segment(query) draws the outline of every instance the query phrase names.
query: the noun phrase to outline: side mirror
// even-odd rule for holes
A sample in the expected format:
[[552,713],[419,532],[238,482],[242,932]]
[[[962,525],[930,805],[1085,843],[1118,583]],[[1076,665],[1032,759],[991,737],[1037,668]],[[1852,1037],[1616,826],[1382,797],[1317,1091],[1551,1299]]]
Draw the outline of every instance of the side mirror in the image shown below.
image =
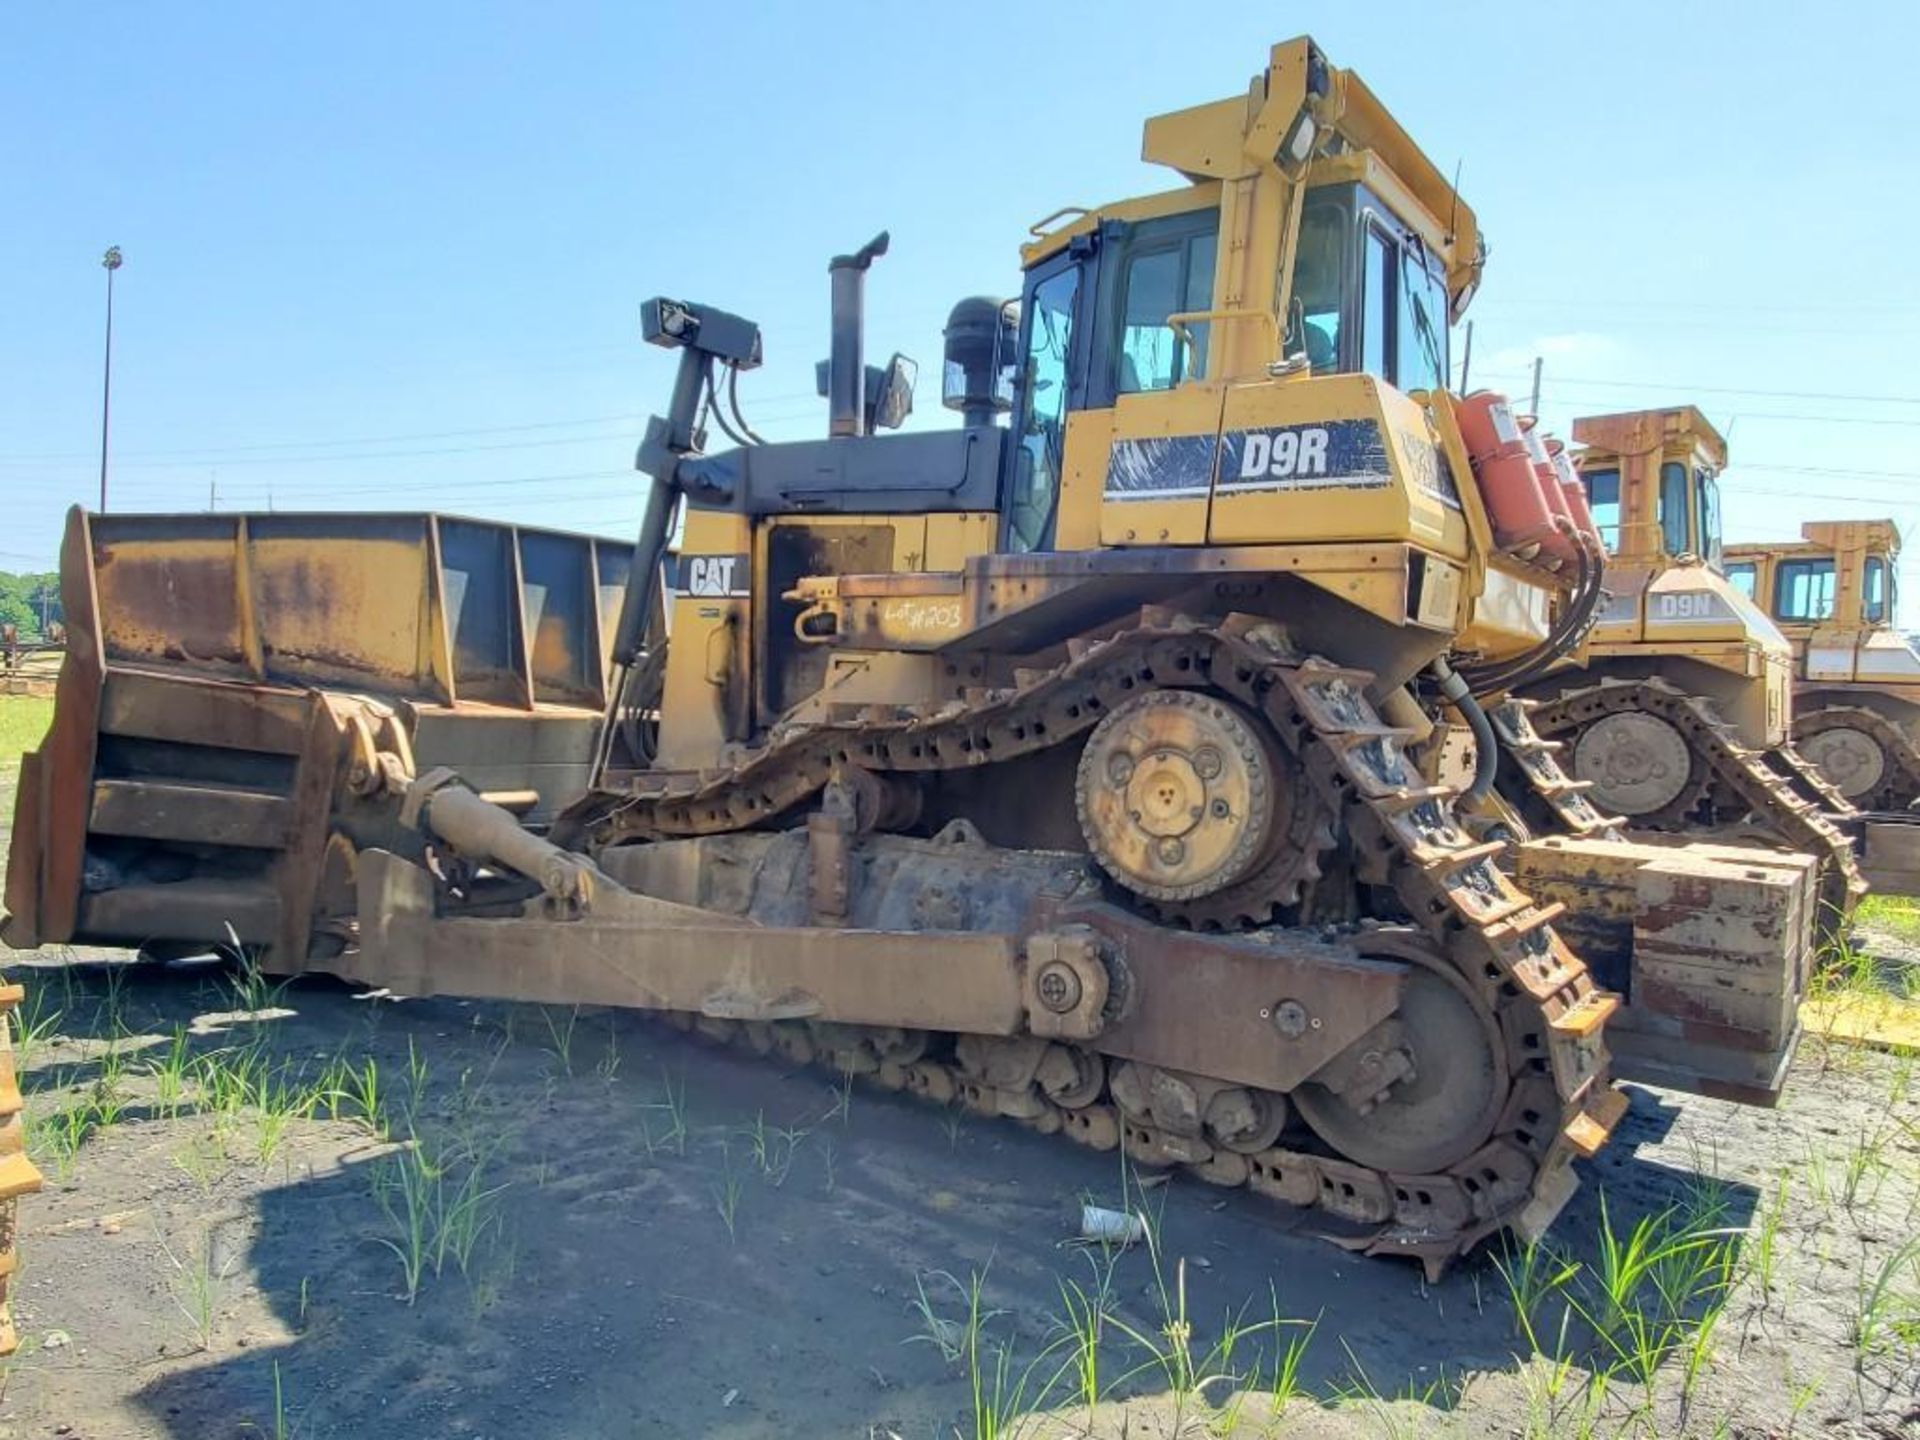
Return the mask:
[[910,358],[895,352],[872,400],[871,430],[896,429],[910,416],[913,402],[913,393],[917,379],[917,363]]

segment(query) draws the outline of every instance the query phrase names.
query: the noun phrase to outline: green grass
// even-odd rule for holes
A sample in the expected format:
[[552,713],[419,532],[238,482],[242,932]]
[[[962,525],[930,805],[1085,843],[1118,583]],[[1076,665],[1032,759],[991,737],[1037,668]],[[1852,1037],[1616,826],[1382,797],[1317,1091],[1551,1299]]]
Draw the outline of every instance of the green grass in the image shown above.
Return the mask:
[[487,1168],[495,1156],[492,1148],[477,1153],[454,1145],[430,1155],[426,1144],[416,1135],[399,1151],[371,1171],[374,1197],[395,1233],[375,1238],[397,1258],[402,1271],[402,1296],[409,1305],[415,1301],[429,1272],[438,1278],[450,1263],[470,1278],[476,1249],[502,1223],[498,1199],[507,1185],[487,1183]]
[[0,695],[0,767],[10,767],[17,762],[18,757],[39,744],[51,721],[54,705],[50,697],[22,695]]
[[1856,923],[1912,943],[1920,943],[1920,899],[1896,896],[1868,895],[1860,901],[1855,913]]
[[1511,1246],[1495,1260],[1527,1351],[1517,1357],[1528,1370],[1531,1434],[1591,1434],[1615,1382],[1626,1381],[1639,1396],[1632,1415],[1649,1419],[1664,1371],[1677,1376],[1679,1410],[1683,1421],[1714,1358],[1716,1335],[1740,1270],[1742,1239],[1753,1246],[1747,1268],[1760,1267],[1769,1283],[1783,1194],[1759,1224],[1762,1238],[1725,1226],[1725,1196],[1705,1187],[1683,1204],[1616,1227],[1603,1190],[1591,1259],[1580,1261],[1548,1242]]

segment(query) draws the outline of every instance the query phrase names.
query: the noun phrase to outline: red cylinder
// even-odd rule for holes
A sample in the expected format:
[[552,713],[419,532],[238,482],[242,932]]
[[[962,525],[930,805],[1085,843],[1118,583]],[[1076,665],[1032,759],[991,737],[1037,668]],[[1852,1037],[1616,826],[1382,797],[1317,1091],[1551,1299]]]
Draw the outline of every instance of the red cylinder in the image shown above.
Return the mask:
[[1542,551],[1567,563],[1577,562],[1580,542],[1574,538],[1578,524],[1535,418],[1528,415],[1519,419],[1523,439],[1546,502],[1559,522],[1551,540],[1542,542]]
[[1587,538],[1596,553],[1604,553],[1605,547],[1593,518],[1586,490],[1575,469],[1563,443],[1556,438],[1548,437],[1547,447],[1560,487],[1577,529]]
[[1482,390],[1456,402],[1456,416],[1497,545],[1531,559],[1537,554],[1564,561],[1573,558],[1561,523],[1567,509],[1556,482],[1550,497],[1543,485],[1526,440],[1525,432],[1504,395]]

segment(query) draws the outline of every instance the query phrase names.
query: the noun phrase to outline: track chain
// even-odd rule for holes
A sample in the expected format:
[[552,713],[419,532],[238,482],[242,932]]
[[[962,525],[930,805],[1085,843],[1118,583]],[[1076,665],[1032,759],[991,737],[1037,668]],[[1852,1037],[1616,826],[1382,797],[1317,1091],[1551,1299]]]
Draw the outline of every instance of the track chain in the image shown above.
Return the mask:
[[1797,743],[1830,728],[1852,728],[1866,733],[1879,746],[1887,769],[1874,789],[1851,803],[1863,811],[1906,812],[1920,801],[1920,747],[1903,727],[1879,712],[1866,707],[1825,705],[1795,715],[1794,736]]
[[[1755,816],[1789,846],[1820,859],[1821,898],[1834,930],[1843,924],[1867,889],[1856,862],[1854,842],[1833,820],[1819,791],[1834,794],[1789,747],[1763,753],[1744,744],[1736,731],[1716,715],[1709,703],[1657,678],[1631,681],[1611,680],[1570,690],[1542,703],[1529,714],[1534,728],[1545,737],[1571,736],[1605,716],[1626,713],[1650,714],[1672,725],[1705,768],[1717,803],[1733,812]],[[1664,814],[1640,819],[1652,828],[1683,829],[1686,817]]]
[[1540,701],[1511,697],[1487,711],[1501,743],[1502,769],[1518,777],[1529,793],[1542,804],[1555,820],[1556,832],[1584,839],[1619,838],[1625,822],[1602,812],[1588,797],[1594,782],[1573,779],[1560,763],[1559,755],[1565,748],[1565,742],[1542,739],[1530,719]]
[[[1066,742],[1143,688],[1205,688],[1228,696],[1263,716],[1346,841],[1360,882],[1390,889],[1417,929],[1361,929],[1354,943],[1453,969],[1492,1014],[1506,1045],[1507,1102],[1481,1147],[1442,1174],[1400,1175],[1314,1151],[1273,1146],[1249,1155],[1210,1142],[1202,1126],[1177,1134],[1122,1111],[1105,1081],[1080,1086],[1069,1105],[1033,1083],[1005,1094],[960,1063],[931,1058],[854,1064],[831,1042],[840,1064],[938,1099],[953,1098],[1106,1148],[1122,1143],[1143,1163],[1184,1165],[1212,1183],[1237,1184],[1368,1227],[1346,1243],[1358,1251],[1418,1257],[1432,1274],[1501,1227],[1540,1234],[1576,1186],[1569,1162],[1600,1148],[1625,1104],[1607,1082],[1602,1029],[1618,998],[1598,988],[1552,927],[1563,907],[1533,903],[1494,863],[1503,845],[1476,842],[1453,814],[1457,787],[1429,785],[1405,752],[1412,732],[1386,725],[1365,695],[1374,676],[1293,653],[1272,623],[1240,615],[1209,628],[1148,611],[1138,628],[1075,650],[1069,662],[1012,690],[989,692],[932,716],[892,711],[870,713],[858,722],[792,732],[725,772],[654,778],[648,788],[599,796],[573,822],[597,843],[736,830],[788,811],[827,783],[837,765],[912,773],[989,763]],[[825,1025],[786,1035],[789,1059],[850,1027]],[[930,1037],[919,1048],[931,1057],[978,1048],[977,1037]],[[1106,1061],[1090,1049],[1070,1054],[1074,1073],[1105,1074]],[[781,1027],[739,1027],[754,1047],[780,1047]],[[699,1020],[699,1029],[732,1039],[729,1022]]]

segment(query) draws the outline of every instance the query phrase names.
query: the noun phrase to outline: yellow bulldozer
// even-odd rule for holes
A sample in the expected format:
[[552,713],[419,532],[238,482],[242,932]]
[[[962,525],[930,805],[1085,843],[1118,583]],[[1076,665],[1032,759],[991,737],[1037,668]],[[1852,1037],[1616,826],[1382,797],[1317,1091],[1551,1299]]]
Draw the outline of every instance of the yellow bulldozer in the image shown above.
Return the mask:
[[1920,799],[1920,650],[1895,628],[1899,533],[1890,519],[1806,522],[1799,543],[1732,545],[1726,550],[1725,571],[1735,588],[1766,609],[1793,648],[1794,734],[1797,746],[1843,796],[1865,811],[1906,812]]
[[1864,889],[1855,853],[1857,815],[1793,745],[1792,652],[1780,630],[1724,572],[1718,477],[1726,463],[1726,443],[1697,408],[1682,406],[1575,419],[1579,482],[1607,551],[1606,603],[1595,618],[1581,666],[1564,665],[1519,687],[1537,732],[1566,745],[1570,773],[1589,784],[1592,803],[1638,829],[1752,836],[1755,827],[1786,847],[1820,860],[1829,925],[1841,925]]
[[[1658,1079],[1770,1102],[1793,1046],[1814,896],[1805,858],[1628,852],[1515,710],[1504,746],[1478,699],[1576,648],[1603,594],[1600,545],[1571,522],[1503,536],[1481,475],[1513,458],[1506,407],[1449,395],[1449,328],[1477,287],[1485,257],[1473,213],[1361,80],[1302,38],[1275,46],[1245,90],[1146,122],[1144,157],[1179,174],[1173,189],[1043,220],[1022,250],[1019,301],[962,300],[946,325],[942,395],[958,426],[893,434],[911,401],[910,365],[864,362],[863,291],[887,237],[834,259],[825,438],[759,444],[738,405],[738,379],[763,361],[758,327],[717,307],[660,297],[642,307],[643,338],[678,355],[671,401],[640,444],[647,516],[618,588],[589,550],[485,584],[448,574],[447,519],[427,516],[376,564],[336,528],[269,556],[270,516],[182,540],[179,518],[71,516],[62,579],[74,640],[49,741],[27,767],[8,889],[14,940],[208,936],[221,906],[252,905],[241,934],[274,970],[325,969],[397,991],[642,1007],[708,1034],[1318,1209],[1354,1248],[1442,1265],[1497,1231],[1542,1232],[1625,1107],[1606,1035],[1623,1015],[1665,1040]],[[1516,849],[1538,874],[1607,908],[1619,980],[1605,988],[1559,933],[1565,910],[1512,878]],[[1529,796],[1595,832],[1575,846],[1485,825],[1499,755],[1521,747]],[[558,807],[521,772],[541,755],[578,793]],[[520,748],[481,776],[491,721]]]

